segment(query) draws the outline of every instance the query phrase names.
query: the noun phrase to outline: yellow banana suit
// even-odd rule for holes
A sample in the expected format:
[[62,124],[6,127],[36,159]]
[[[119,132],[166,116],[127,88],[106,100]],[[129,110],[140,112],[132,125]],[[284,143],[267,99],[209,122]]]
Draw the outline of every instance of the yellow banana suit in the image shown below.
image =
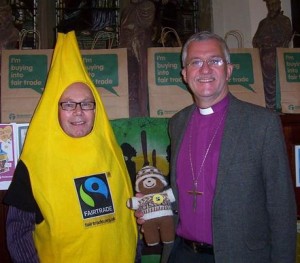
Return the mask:
[[[137,239],[137,229],[134,215],[126,206],[126,200],[133,195],[129,178],[121,150],[115,138],[101,99],[84,65],[74,31],[64,34],[59,32],[46,85],[46,86],[29,126],[23,149],[20,158],[25,164],[29,173],[34,196],[45,220],[37,225],[33,234],[40,261],[49,263],[88,262],[92,263],[101,262],[124,262],[133,263],[135,258]],[[65,134],[60,126],[58,118],[58,102],[65,89],[74,82],[84,82],[91,88],[96,104],[95,122],[93,129],[87,136],[79,138],[73,138]]]

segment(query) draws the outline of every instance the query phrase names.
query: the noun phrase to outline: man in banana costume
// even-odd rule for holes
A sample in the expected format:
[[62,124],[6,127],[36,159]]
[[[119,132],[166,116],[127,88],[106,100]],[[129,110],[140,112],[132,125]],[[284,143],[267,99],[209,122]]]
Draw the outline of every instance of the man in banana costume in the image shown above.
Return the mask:
[[47,262],[51,263],[86,262],[134,262],[136,252],[137,236],[137,229],[133,212],[126,207],[126,200],[133,195],[131,184],[121,150],[115,138],[100,97],[84,66],[74,31],[64,34],[59,32],[45,89],[39,102],[29,126],[24,145],[13,180],[3,201],[10,206],[7,221],[7,241],[9,250],[14,262]]

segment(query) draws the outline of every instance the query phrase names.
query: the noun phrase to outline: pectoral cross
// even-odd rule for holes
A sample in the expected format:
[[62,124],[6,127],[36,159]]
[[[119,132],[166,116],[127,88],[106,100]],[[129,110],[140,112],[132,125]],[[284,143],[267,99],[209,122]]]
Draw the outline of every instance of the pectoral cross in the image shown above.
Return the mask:
[[196,211],[197,203],[197,197],[198,195],[202,195],[204,193],[202,192],[197,191],[197,181],[194,181],[194,183],[193,190],[189,190],[188,193],[193,195],[193,208],[194,212]]

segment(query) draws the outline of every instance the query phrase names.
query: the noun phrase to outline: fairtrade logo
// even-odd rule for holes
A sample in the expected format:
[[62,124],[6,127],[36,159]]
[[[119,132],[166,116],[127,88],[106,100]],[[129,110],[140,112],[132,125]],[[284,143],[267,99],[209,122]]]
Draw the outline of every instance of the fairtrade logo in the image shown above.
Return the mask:
[[100,174],[96,174],[89,176],[82,177],[76,178],[74,180],[77,193],[78,199],[80,206],[83,219],[89,219],[114,213],[114,207],[110,189],[108,180],[107,179],[107,173],[102,173]]
[[288,108],[290,110],[295,110],[295,105],[289,105]]
[[109,190],[107,186],[104,181],[99,178],[95,177],[91,177],[84,181],[83,185],[80,186],[80,197],[84,203],[91,207],[95,207],[95,202],[94,200],[89,193],[97,193],[102,195],[107,199],[109,194]]
[[158,111],[157,109],[157,114],[158,116],[162,116],[163,114],[163,110],[159,109]]
[[15,120],[16,116],[14,113],[10,113],[9,116],[10,121],[11,120]]

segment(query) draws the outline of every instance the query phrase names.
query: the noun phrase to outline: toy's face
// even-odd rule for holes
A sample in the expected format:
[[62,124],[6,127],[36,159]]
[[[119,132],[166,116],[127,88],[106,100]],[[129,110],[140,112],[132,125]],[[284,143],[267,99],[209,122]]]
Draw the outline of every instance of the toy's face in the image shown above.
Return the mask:
[[154,177],[150,177],[146,178],[139,183],[140,192],[144,194],[158,193],[159,192],[163,191],[164,186],[162,182],[158,179]]

